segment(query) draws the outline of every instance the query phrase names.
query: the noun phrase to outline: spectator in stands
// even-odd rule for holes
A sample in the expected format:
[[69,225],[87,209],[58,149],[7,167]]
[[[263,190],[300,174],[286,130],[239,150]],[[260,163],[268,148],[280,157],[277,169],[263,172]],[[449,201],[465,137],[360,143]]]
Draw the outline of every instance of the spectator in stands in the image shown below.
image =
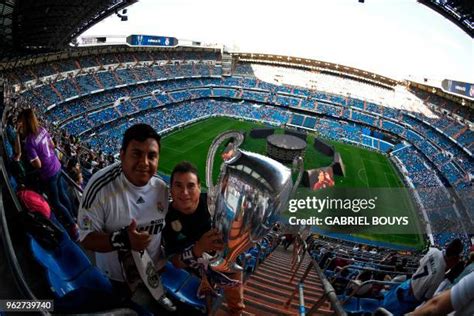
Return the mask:
[[433,298],[409,315],[415,316],[445,315],[454,311],[454,315],[464,316],[465,315],[474,315],[474,272],[471,272],[450,289],[443,292],[439,295]]
[[408,271],[407,269],[408,259],[409,258],[404,257],[401,261],[401,263],[397,263],[395,266],[395,271],[398,272],[402,272],[404,273]]
[[83,181],[82,176],[82,172],[81,167],[77,158],[73,158],[69,160],[67,164],[66,171],[73,181],[77,184],[82,187]]
[[445,272],[457,264],[464,247],[460,239],[453,239],[443,251],[436,248],[431,248],[428,252],[420,261],[420,265],[412,277],[412,278],[399,285],[386,294],[384,298],[383,307],[390,311],[395,315],[403,315],[411,311],[426,300],[431,299],[437,288],[445,276]]
[[17,163],[20,159],[21,155],[21,146],[20,141],[19,134],[17,130],[17,127],[14,127],[13,121],[13,117],[9,116],[7,120],[5,129],[6,135],[6,139],[5,146],[7,150],[8,158],[12,161],[16,161]]
[[83,165],[82,165],[84,172],[85,170],[88,174],[92,175],[94,170],[94,156],[92,152],[88,151],[85,156],[85,157],[82,161]]
[[[137,284],[141,283],[138,269],[144,264],[154,264],[156,269],[147,270],[146,274],[152,273],[156,277],[156,271],[164,266],[165,261],[161,251],[161,234],[168,205],[168,191],[164,181],[154,176],[157,170],[160,150],[160,137],[151,126],[144,124],[138,124],[132,126],[125,132],[120,153],[120,161],[105,168],[94,175],[86,186],[79,210],[80,241],[84,248],[96,252],[96,264],[111,280],[117,295],[125,302],[129,301]],[[165,295],[161,285],[157,287],[149,284],[151,278],[142,281],[155,296],[159,296],[158,303],[168,311],[175,311],[176,307]],[[147,257],[151,258],[151,262],[145,263],[139,261],[145,261]]]
[[367,284],[361,285],[365,282],[370,280],[374,277],[373,276],[372,272],[368,270],[365,270],[360,272],[357,276],[355,280],[351,281],[351,282],[347,289],[349,294],[353,294],[360,297],[366,296],[370,293],[372,288],[372,284]]
[[333,247],[329,247],[329,249],[324,248],[326,247],[321,247],[320,252],[319,264],[321,268],[326,268],[326,265],[330,260],[332,258],[335,256],[333,252],[334,250],[334,248]]
[[10,115],[7,120],[5,131],[6,139],[5,137],[4,142],[7,158],[6,162],[7,166],[15,180],[14,184],[24,183],[26,179],[26,172],[22,158],[20,134],[15,126],[14,128],[13,120],[13,116]]
[[[469,258],[464,269],[460,275],[454,280],[454,284],[458,283],[462,278],[472,272],[474,272],[474,251],[470,252]],[[472,247],[471,248],[472,250]]]
[[289,246],[293,243],[295,239],[294,234],[288,233],[286,234],[284,234],[284,239],[282,243],[283,246],[285,250],[287,250]]
[[440,293],[452,287],[456,278],[460,276],[464,269],[465,265],[463,261],[459,261],[458,263],[447,272],[444,279],[437,288],[434,294],[434,296],[436,296]]
[[[281,228],[281,223],[279,222],[277,222],[273,225],[272,230],[273,232],[278,233],[280,232]],[[311,236],[309,236],[308,239],[310,239]],[[307,241],[309,242],[309,240]]]
[[107,160],[109,164],[113,164],[115,161],[115,159],[113,155],[111,154],[110,153],[107,157]]
[[40,180],[46,185],[49,200],[55,210],[59,212],[59,216],[66,227],[71,237],[75,240],[77,239],[78,228],[74,218],[74,212],[73,207],[68,195],[65,183],[61,174],[61,164],[55,153],[55,148],[50,135],[46,129],[39,125],[38,119],[32,109],[25,109],[19,114],[18,121],[18,127],[25,138],[25,148],[28,159],[33,167],[39,170],[39,174]]
[[[188,162],[181,162],[173,169],[170,181],[172,202],[165,220],[170,224],[165,227],[163,235],[167,255],[175,266],[179,268],[191,267],[203,280],[204,285],[206,277],[210,277],[211,283],[220,282],[224,283],[224,295],[227,301],[230,315],[241,315],[244,308],[242,278],[242,272],[233,273],[228,276],[214,272],[210,268],[202,269],[197,262],[204,254],[222,250],[224,246],[221,233],[211,227],[211,217],[207,205],[207,199],[206,194],[201,194],[200,181],[196,168]],[[212,274],[203,272],[205,269]]]

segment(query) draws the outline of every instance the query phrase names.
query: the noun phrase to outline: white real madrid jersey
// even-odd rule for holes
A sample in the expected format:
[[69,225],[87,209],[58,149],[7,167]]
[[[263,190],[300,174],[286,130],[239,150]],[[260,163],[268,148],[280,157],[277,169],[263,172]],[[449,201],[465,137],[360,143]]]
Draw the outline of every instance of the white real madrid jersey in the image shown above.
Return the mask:
[[411,285],[415,298],[420,301],[426,300],[431,298],[439,285],[444,278],[445,274],[446,264],[443,253],[441,250],[435,248],[431,248],[428,252],[420,261],[420,266],[411,278]]
[[[137,223],[137,231],[148,231],[153,238],[147,249],[150,256],[156,264],[160,256],[161,233],[165,223],[165,217],[168,207],[168,190],[165,183],[155,175],[144,187],[137,187],[128,181],[122,171],[121,163],[116,163],[97,172],[90,180],[84,192],[79,210],[78,219],[80,230],[80,242],[90,233],[96,231],[110,233],[130,224],[133,218]],[[118,256],[117,251],[105,253],[96,253],[96,264],[109,278],[119,281],[124,281]]]

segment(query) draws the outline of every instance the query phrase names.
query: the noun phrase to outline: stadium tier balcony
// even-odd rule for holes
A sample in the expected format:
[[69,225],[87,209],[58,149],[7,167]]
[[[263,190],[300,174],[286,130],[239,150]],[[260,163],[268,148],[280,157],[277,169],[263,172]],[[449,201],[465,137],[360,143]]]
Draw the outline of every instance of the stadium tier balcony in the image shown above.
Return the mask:
[[116,108],[120,113],[122,116],[127,114],[131,114],[136,112],[139,110],[130,100],[126,100],[128,101],[121,102]]
[[96,60],[95,56],[85,56],[79,59],[79,63],[82,69],[83,68],[98,67],[99,65]]
[[[468,147],[473,145],[474,143],[474,132],[470,130],[467,130],[458,137],[457,141],[462,144],[469,149]],[[472,149],[471,150],[472,152]]]
[[384,120],[382,122],[382,127],[387,130],[397,135],[402,135],[403,131],[404,133],[405,128],[400,125],[390,121]]
[[64,127],[70,134],[75,135],[79,135],[92,127],[86,119],[77,119],[66,124]]
[[361,122],[374,126],[376,121],[375,117],[365,114],[361,113],[357,111],[353,111],[352,114],[352,119]]
[[352,98],[348,100],[348,106],[355,107],[355,108],[364,109],[364,102],[362,100],[356,99],[352,99]]
[[[273,107],[263,106],[257,108],[250,104],[241,104],[220,102],[196,101],[169,107],[164,112],[161,108],[147,114],[146,120],[159,130],[170,128],[176,125],[181,124],[193,119],[205,117],[217,113],[223,113],[223,114],[258,120],[264,120],[281,123],[285,123],[288,118],[288,114]],[[97,131],[95,136],[91,137],[88,142],[93,146],[108,138],[112,138],[116,132],[116,128],[112,129],[105,128]],[[101,120],[108,119],[111,117],[103,118],[107,115],[99,111],[96,116],[90,115],[89,120],[97,123],[96,127],[101,125]],[[103,150],[107,153],[114,153],[119,147],[109,146]],[[114,115],[111,109],[107,109],[109,115]],[[138,121],[143,121],[144,117],[137,117]],[[120,126],[124,124],[128,124],[126,119]],[[77,123],[74,123],[74,129]],[[70,128],[67,124],[65,127]]]
[[393,109],[394,108],[384,107],[382,110],[383,116],[387,118],[396,119],[399,117],[399,110]]
[[450,100],[441,97],[437,95],[426,92],[416,88],[410,88],[410,92],[411,92],[418,97],[423,100],[424,104],[433,105],[440,109],[444,109],[452,113],[454,113],[472,122],[474,121],[474,115],[473,111],[466,107],[460,105]]
[[248,76],[253,76],[254,74],[254,72],[250,64],[246,64],[238,63],[234,70],[233,74],[235,75]]
[[312,100],[303,99],[301,103],[300,104],[300,108],[312,111],[315,110],[316,106],[316,101]]
[[382,107],[376,104],[369,102],[367,102],[366,105],[366,110],[373,113],[381,114],[382,112]]
[[334,103],[337,104],[342,105],[346,105],[346,99],[343,97],[334,95],[330,95],[329,100]]
[[[93,109],[97,112],[71,124],[70,129],[74,132],[97,128],[97,123],[112,120],[137,112],[192,99],[213,97],[234,98],[264,103],[271,103],[287,107],[314,110],[315,100],[319,100],[317,112],[329,116],[348,119],[386,130],[403,137],[412,143],[436,164],[443,174],[451,171],[450,166],[459,166],[465,170],[472,170],[472,159],[455,143],[431,127],[437,127],[455,139],[463,146],[469,146],[472,150],[474,133],[448,117],[428,118],[418,113],[414,114],[418,119],[403,115],[402,120],[408,127],[386,120],[379,120],[375,115],[380,115],[400,121],[402,109],[383,107],[375,103],[321,91],[308,90],[287,85],[276,85],[251,77],[229,77],[224,79],[208,78],[192,79],[187,77],[217,75],[220,68],[213,64],[202,63],[202,59],[187,59],[189,55],[184,54],[184,60],[172,54],[153,54],[143,52],[139,54],[124,54],[95,57],[90,56],[78,60],[82,67],[89,62],[94,68],[99,64],[109,65],[146,59],[168,60],[167,65],[142,66],[137,64],[133,67],[88,73],[58,81],[50,85],[46,84],[31,91],[24,92],[24,97],[37,106],[44,109],[52,104],[57,106],[47,113],[52,121],[63,121],[73,115],[81,115]],[[310,118],[310,114],[294,124],[305,128],[312,129],[330,138],[356,142],[385,151],[389,146],[385,143],[362,136],[362,129],[354,124],[348,124],[330,119],[320,125],[335,129],[330,132],[321,128],[316,118]],[[271,121],[285,121],[289,116],[280,112],[266,113],[262,112],[266,107],[240,107],[241,114],[226,108],[226,114],[258,119],[267,119]],[[61,71],[76,65],[73,60],[64,61],[64,69],[61,63],[50,65],[35,73],[41,75],[56,71]],[[121,97],[135,97],[139,99],[122,103],[115,109],[99,110]],[[450,183],[465,186],[465,182],[461,181],[464,173],[447,176]],[[442,151],[447,151],[455,156],[456,165],[445,165],[449,160]],[[345,82],[355,87],[355,83],[333,79],[330,80],[336,85]],[[137,81],[157,80],[161,81],[137,85]],[[85,95],[102,88],[109,89],[89,96]],[[162,90],[169,93],[158,93],[154,96],[150,96],[150,92]],[[128,84],[127,88],[116,89],[116,86],[124,83]],[[64,100],[80,95],[79,99],[66,102]],[[358,108],[365,112],[350,111],[348,107]],[[170,118],[170,122],[175,123],[184,121]],[[234,74],[238,74],[242,67],[238,65]],[[216,60],[215,55],[209,54],[209,60]],[[371,85],[363,84],[362,89],[369,89]],[[203,57],[194,52],[192,58]],[[176,77],[185,77],[181,80],[169,80]],[[321,103],[321,101],[333,103],[333,105]],[[80,128],[81,121],[86,128]],[[224,88],[233,86],[239,89]],[[418,166],[417,162],[407,161]],[[193,117],[185,114],[183,118]],[[439,102],[433,98],[433,102]]]
[[156,101],[151,98],[153,97],[144,97],[146,98],[142,98],[136,101],[136,104],[138,108],[140,111],[147,110],[155,106],[156,106]]
[[287,107],[296,107],[299,105],[300,101],[301,100],[297,99],[281,95],[277,95],[276,102],[278,104]]
[[43,77],[51,75],[58,73],[57,72],[52,65],[53,64],[44,64],[40,67],[36,67],[32,70],[35,74],[36,77]]
[[94,80],[94,77],[90,75],[80,75],[82,76],[78,76],[75,78],[82,91],[86,92],[98,90],[101,88],[96,80]]
[[58,81],[52,84],[52,88],[55,93],[57,94],[61,101],[63,101],[69,98],[76,96],[81,92],[74,88],[74,86],[70,79],[68,79],[64,80]]
[[268,93],[253,91],[248,90],[244,90],[242,95],[241,97],[245,99],[251,99],[260,102],[265,102],[269,96],[269,94]]
[[291,124],[299,126],[302,126],[304,120],[304,116],[300,115],[294,114],[291,120]]
[[317,108],[319,112],[328,114],[335,117],[339,116],[340,112],[341,112],[340,107],[338,107],[331,105],[325,104],[320,102],[319,104],[318,102]]
[[[108,89],[113,88],[116,86],[125,82],[122,79],[118,74],[118,71],[113,72],[105,71],[100,71],[99,73],[98,71],[94,79],[96,80],[97,84],[103,87]],[[114,73],[118,75],[114,77]]]

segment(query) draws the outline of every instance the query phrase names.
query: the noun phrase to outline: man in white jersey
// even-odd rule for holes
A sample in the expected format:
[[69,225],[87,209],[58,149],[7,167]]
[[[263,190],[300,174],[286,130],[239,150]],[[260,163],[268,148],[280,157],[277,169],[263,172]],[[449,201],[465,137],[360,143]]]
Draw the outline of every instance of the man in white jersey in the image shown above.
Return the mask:
[[432,298],[437,288],[445,277],[445,273],[457,263],[463,250],[463,245],[461,239],[455,239],[448,244],[444,250],[440,250],[436,248],[430,248],[426,255],[420,261],[420,265],[412,277],[387,293],[384,298],[383,307],[390,311],[395,315],[403,315],[413,310],[423,302]]
[[[131,127],[125,132],[120,153],[120,162],[111,165],[94,174],[86,187],[82,198],[78,216],[78,223],[80,228],[79,239],[84,248],[96,252],[96,264],[111,280],[118,292],[126,297],[133,295],[128,289],[125,282],[132,282],[129,277],[124,277],[131,272],[123,268],[123,255],[131,251],[142,252],[147,252],[155,265],[159,265],[161,252],[161,233],[165,223],[165,218],[168,207],[168,191],[165,183],[155,175],[158,167],[160,147],[160,137],[151,126],[144,124],[138,124]],[[176,310],[176,306],[164,295],[157,300],[163,307],[170,311]]]

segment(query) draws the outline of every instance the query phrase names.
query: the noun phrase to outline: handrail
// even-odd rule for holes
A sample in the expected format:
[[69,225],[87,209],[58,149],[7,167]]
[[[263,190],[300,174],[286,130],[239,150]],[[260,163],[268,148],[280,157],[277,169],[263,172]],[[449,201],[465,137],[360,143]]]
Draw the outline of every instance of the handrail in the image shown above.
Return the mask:
[[311,261],[314,267],[322,282],[324,291],[324,294],[318,302],[316,302],[308,313],[310,316],[324,301],[326,297],[331,302],[331,306],[334,310],[336,316],[346,316],[347,314],[343,308],[341,303],[337,297],[335,290],[326,277],[313,257]]
[[63,175],[65,179],[68,184],[68,185],[72,185],[76,191],[77,190],[79,192],[79,196],[82,196],[83,192],[82,186],[81,188],[67,173],[64,169],[61,169]]
[[[74,189],[74,190],[78,192],[78,197],[82,197],[83,191],[82,187],[77,184],[69,175],[64,169],[65,168],[61,168],[61,172],[65,179],[68,185],[72,185]],[[57,147],[55,148],[63,154],[63,155],[67,157],[67,159],[70,159],[72,157],[67,156],[65,152],[59,148]]]
[[[308,255],[311,261],[303,275],[300,279],[295,289],[288,300],[285,304],[285,306],[289,306],[299,288],[300,284],[304,284],[304,282],[308,275],[311,269],[314,268],[320,279],[323,286],[324,293],[322,297],[311,307],[307,314],[310,315],[317,312],[318,308],[327,300],[329,300],[331,304],[331,307],[334,311],[334,315],[339,316],[346,316],[347,314],[344,310],[341,303],[337,297],[334,289],[325,276],[315,259]],[[302,249],[306,252],[308,248],[307,244],[298,233],[296,241],[302,245]],[[299,270],[300,266],[299,264],[294,273],[295,274]]]
[[305,311],[304,294],[304,285],[303,283],[299,283],[298,285],[299,289],[299,315],[301,316],[305,316]]
[[307,245],[303,241],[303,243],[298,239],[296,239],[294,243],[293,252],[293,260],[291,270],[295,269],[289,281],[291,283],[299,270],[299,269],[303,262],[306,254]]

